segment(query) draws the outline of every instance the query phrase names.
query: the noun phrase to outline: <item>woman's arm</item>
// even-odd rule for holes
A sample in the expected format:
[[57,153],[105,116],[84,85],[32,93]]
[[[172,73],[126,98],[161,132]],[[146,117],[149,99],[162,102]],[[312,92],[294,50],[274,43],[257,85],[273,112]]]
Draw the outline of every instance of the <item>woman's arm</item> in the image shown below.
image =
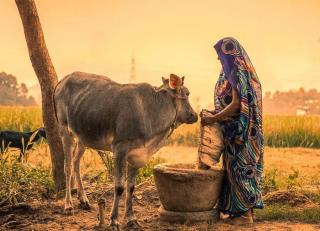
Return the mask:
[[225,120],[229,117],[236,115],[240,110],[240,99],[238,94],[236,90],[234,89],[232,89],[232,102],[228,105],[221,111],[213,116],[214,117],[207,117],[201,118],[201,124],[204,125],[212,124],[212,123]]

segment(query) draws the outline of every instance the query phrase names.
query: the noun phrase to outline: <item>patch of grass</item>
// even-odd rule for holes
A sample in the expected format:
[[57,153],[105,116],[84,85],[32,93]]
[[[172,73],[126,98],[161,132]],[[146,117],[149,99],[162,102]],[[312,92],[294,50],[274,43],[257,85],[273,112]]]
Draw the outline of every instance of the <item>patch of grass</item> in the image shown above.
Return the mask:
[[105,151],[106,152],[98,151],[98,155],[100,156],[103,163],[106,168],[107,172],[106,173],[106,177],[107,177],[109,181],[111,181],[113,180],[114,166],[114,160],[111,152]]
[[40,199],[43,197],[47,197],[53,192],[54,188],[54,183],[49,169],[40,167],[35,167],[18,162],[16,159],[10,158],[7,153],[3,153],[0,157],[0,205],[11,205],[32,200],[33,199]]
[[287,220],[300,222],[313,223],[319,223],[320,221],[320,206],[313,207],[309,208],[305,208],[293,207],[287,205],[279,204],[275,204],[267,206],[265,208],[260,210],[260,209],[255,210],[256,215],[258,220]]
[[112,177],[111,180],[105,170],[101,169],[98,170],[94,170],[96,171],[91,170],[87,171],[84,175],[83,173],[82,180],[83,180],[90,183],[94,183],[93,182],[98,184],[101,183],[110,182],[112,181]]
[[301,188],[301,184],[299,180],[299,170],[293,169],[293,172],[288,175],[286,182],[287,186],[287,190],[291,190],[297,187]]
[[264,194],[269,192],[278,190],[279,188],[279,184],[277,180],[277,176],[278,170],[276,169],[272,169],[272,170],[265,172],[263,177],[262,186],[262,190]]
[[142,182],[151,177],[153,177],[153,168],[157,165],[166,161],[159,157],[156,158],[151,158],[145,167],[139,169],[139,172],[136,178],[136,180],[137,184],[138,184]]
[[320,189],[318,188],[319,189],[315,191],[305,190],[301,190],[300,192],[309,198],[311,201],[320,205]]
[[[101,171],[88,172],[84,177],[88,180],[91,181],[93,180],[97,182],[97,183],[102,182],[110,182],[113,180],[114,164],[114,159],[111,152],[98,152],[99,155],[106,170],[105,174]],[[165,160],[159,157],[152,157],[144,167],[139,169],[136,178],[137,185],[138,184],[153,176],[153,168],[158,164],[163,163],[166,161]]]
[[263,195],[264,194],[271,192],[276,191],[280,189],[283,190],[292,190],[301,189],[302,186],[300,173],[299,170],[292,168],[291,171],[293,172],[285,172],[285,173],[275,168],[269,170],[265,169],[263,177],[262,186]]

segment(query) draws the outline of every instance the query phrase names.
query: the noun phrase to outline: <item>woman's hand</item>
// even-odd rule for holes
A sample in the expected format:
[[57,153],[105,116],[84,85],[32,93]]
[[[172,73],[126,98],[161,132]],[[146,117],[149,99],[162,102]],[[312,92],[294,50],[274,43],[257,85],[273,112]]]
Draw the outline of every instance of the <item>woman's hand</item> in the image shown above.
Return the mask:
[[206,116],[204,115],[206,114],[208,110],[206,109],[202,109],[200,113],[199,114],[199,115],[201,119]]
[[200,113],[199,114],[200,118],[206,117],[208,114],[213,115],[216,113],[215,110],[211,110],[213,111],[206,109],[202,109]]
[[216,120],[215,116],[212,116],[208,117],[201,117],[201,125],[204,126],[217,122],[217,118]]
[[239,113],[241,108],[241,102],[238,93],[236,92],[238,91],[233,88],[232,91],[232,102],[229,104],[222,110],[218,112],[214,112],[214,114],[209,115],[204,112],[202,113],[203,115],[203,117],[201,117],[201,123],[203,126],[206,125],[211,124],[215,122],[226,122],[233,119],[231,118],[233,117],[241,115]]

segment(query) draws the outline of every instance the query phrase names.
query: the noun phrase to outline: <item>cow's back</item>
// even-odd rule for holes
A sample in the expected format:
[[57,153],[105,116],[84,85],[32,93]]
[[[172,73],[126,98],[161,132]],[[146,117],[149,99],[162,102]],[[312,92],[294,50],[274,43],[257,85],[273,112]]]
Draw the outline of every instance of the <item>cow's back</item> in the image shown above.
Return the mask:
[[111,144],[114,139],[117,141],[132,140],[139,137],[144,138],[150,137],[153,130],[148,118],[149,116],[146,111],[156,111],[156,109],[150,109],[150,105],[157,107],[155,103],[150,102],[155,89],[150,85],[145,83],[137,84],[119,84],[104,76],[79,72],[75,72],[67,76],[59,82],[56,88],[54,96],[57,119],[62,126],[66,126],[89,147],[99,149],[103,149]]
[[101,143],[101,139],[107,139],[106,135],[113,133],[114,129],[113,125],[116,118],[117,112],[116,106],[117,102],[117,95],[121,88],[121,85],[104,76],[102,76],[80,72],[76,72],[67,76],[59,82],[56,88],[54,97],[56,110],[57,119],[61,125],[66,126],[76,135],[84,141],[89,146],[96,146],[96,144]]

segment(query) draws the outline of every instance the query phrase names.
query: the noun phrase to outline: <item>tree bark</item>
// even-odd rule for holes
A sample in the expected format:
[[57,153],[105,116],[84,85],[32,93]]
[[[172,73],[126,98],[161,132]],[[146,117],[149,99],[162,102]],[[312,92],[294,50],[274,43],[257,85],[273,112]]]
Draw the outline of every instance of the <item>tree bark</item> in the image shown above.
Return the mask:
[[42,97],[42,114],[44,125],[46,130],[47,138],[51,155],[52,169],[53,176],[55,183],[55,187],[56,191],[60,191],[65,188],[64,161],[64,156],[61,138],[59,134],[58,125],[55,115],[53,103],[53,97],[54,89],[58,82],[58,78],[48,52],[39,18],[34,0],[16,0],[16,4],[22,21],[30,59],[40,84]]

